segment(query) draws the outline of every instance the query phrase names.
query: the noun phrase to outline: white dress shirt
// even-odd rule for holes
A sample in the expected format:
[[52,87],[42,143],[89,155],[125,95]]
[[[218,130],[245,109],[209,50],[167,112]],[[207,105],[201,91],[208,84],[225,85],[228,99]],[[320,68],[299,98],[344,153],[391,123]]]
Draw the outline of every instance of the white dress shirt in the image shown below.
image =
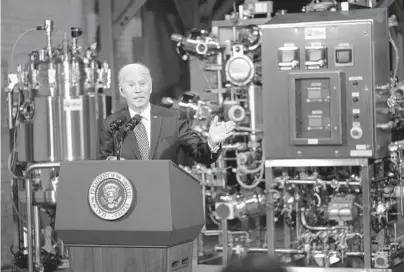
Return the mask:
[[151,107],[149,102],[147,106],[141,113],[138,113],[129,108],[130,116],[132,118],[137,114],[138,114],[143,117],[142,118],[141,122],[142,122],[146,130],[147,135],[149,144],[149,148],[150,147],[151,137]]

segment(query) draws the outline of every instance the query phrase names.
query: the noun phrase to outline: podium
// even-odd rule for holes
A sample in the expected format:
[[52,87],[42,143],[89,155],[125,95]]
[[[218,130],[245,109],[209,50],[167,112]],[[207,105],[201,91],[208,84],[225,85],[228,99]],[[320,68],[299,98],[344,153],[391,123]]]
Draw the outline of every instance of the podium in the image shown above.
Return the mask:
[[68,248],[71,268],[67,271],[78,272],[167,272],[172,271],[185,272],[192,271],[192,262],[193,242],[203,227],[204,221],[201,186],[197,180],[170,161],[148,161],[126,160],[124,161],[82,161],[62,162],[60,168],[60,178],[57,189],[56,232]]

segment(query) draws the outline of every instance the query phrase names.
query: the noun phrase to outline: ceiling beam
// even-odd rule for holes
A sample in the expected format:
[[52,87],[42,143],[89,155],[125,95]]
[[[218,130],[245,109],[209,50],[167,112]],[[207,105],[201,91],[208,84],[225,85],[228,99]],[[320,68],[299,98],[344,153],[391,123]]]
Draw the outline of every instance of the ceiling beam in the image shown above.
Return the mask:
[[199,1],[193,0],[173,0],[175,6],[178,14],[181,20],[183,25],[186,32],[193,28],[195,28],[199,26],[200,22],[200,12]]
[[376,5],[377,8],[387,8],[391,6],[394,2],[396,0],[383,0],[379,1]]
[[147,0],[127,0],[123,1],[120,1],[121,5],[119,9],[120,10],[114,10],[113,19],[113,31],[114,39],[119,37],[122,31],[122,30],[132,19],[137,14],[147,1]]

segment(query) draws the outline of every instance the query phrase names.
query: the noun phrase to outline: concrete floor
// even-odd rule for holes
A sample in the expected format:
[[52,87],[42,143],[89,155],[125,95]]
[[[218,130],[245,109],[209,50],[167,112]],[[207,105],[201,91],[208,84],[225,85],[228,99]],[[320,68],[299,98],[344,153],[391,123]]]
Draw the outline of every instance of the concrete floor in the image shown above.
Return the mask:
[[192,272],[220,272],[221,267],[219,266],[200,265],[199,266],[196,262],[196,260],[193,264]]

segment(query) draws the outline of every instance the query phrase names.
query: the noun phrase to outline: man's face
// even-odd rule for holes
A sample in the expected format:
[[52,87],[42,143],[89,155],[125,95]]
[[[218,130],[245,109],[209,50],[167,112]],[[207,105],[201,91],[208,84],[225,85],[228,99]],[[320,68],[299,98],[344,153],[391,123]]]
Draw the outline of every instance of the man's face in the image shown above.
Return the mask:
[[124,80],[120,85],[121,90],[121,95],[125,97],[127,101],[128,106],[132,108],[139,109],[144,109],[147,105],[149,101],[152,88],[152,81],[150,75],[145,71],[139,71],[135,70],[132,72],[128,73]]

